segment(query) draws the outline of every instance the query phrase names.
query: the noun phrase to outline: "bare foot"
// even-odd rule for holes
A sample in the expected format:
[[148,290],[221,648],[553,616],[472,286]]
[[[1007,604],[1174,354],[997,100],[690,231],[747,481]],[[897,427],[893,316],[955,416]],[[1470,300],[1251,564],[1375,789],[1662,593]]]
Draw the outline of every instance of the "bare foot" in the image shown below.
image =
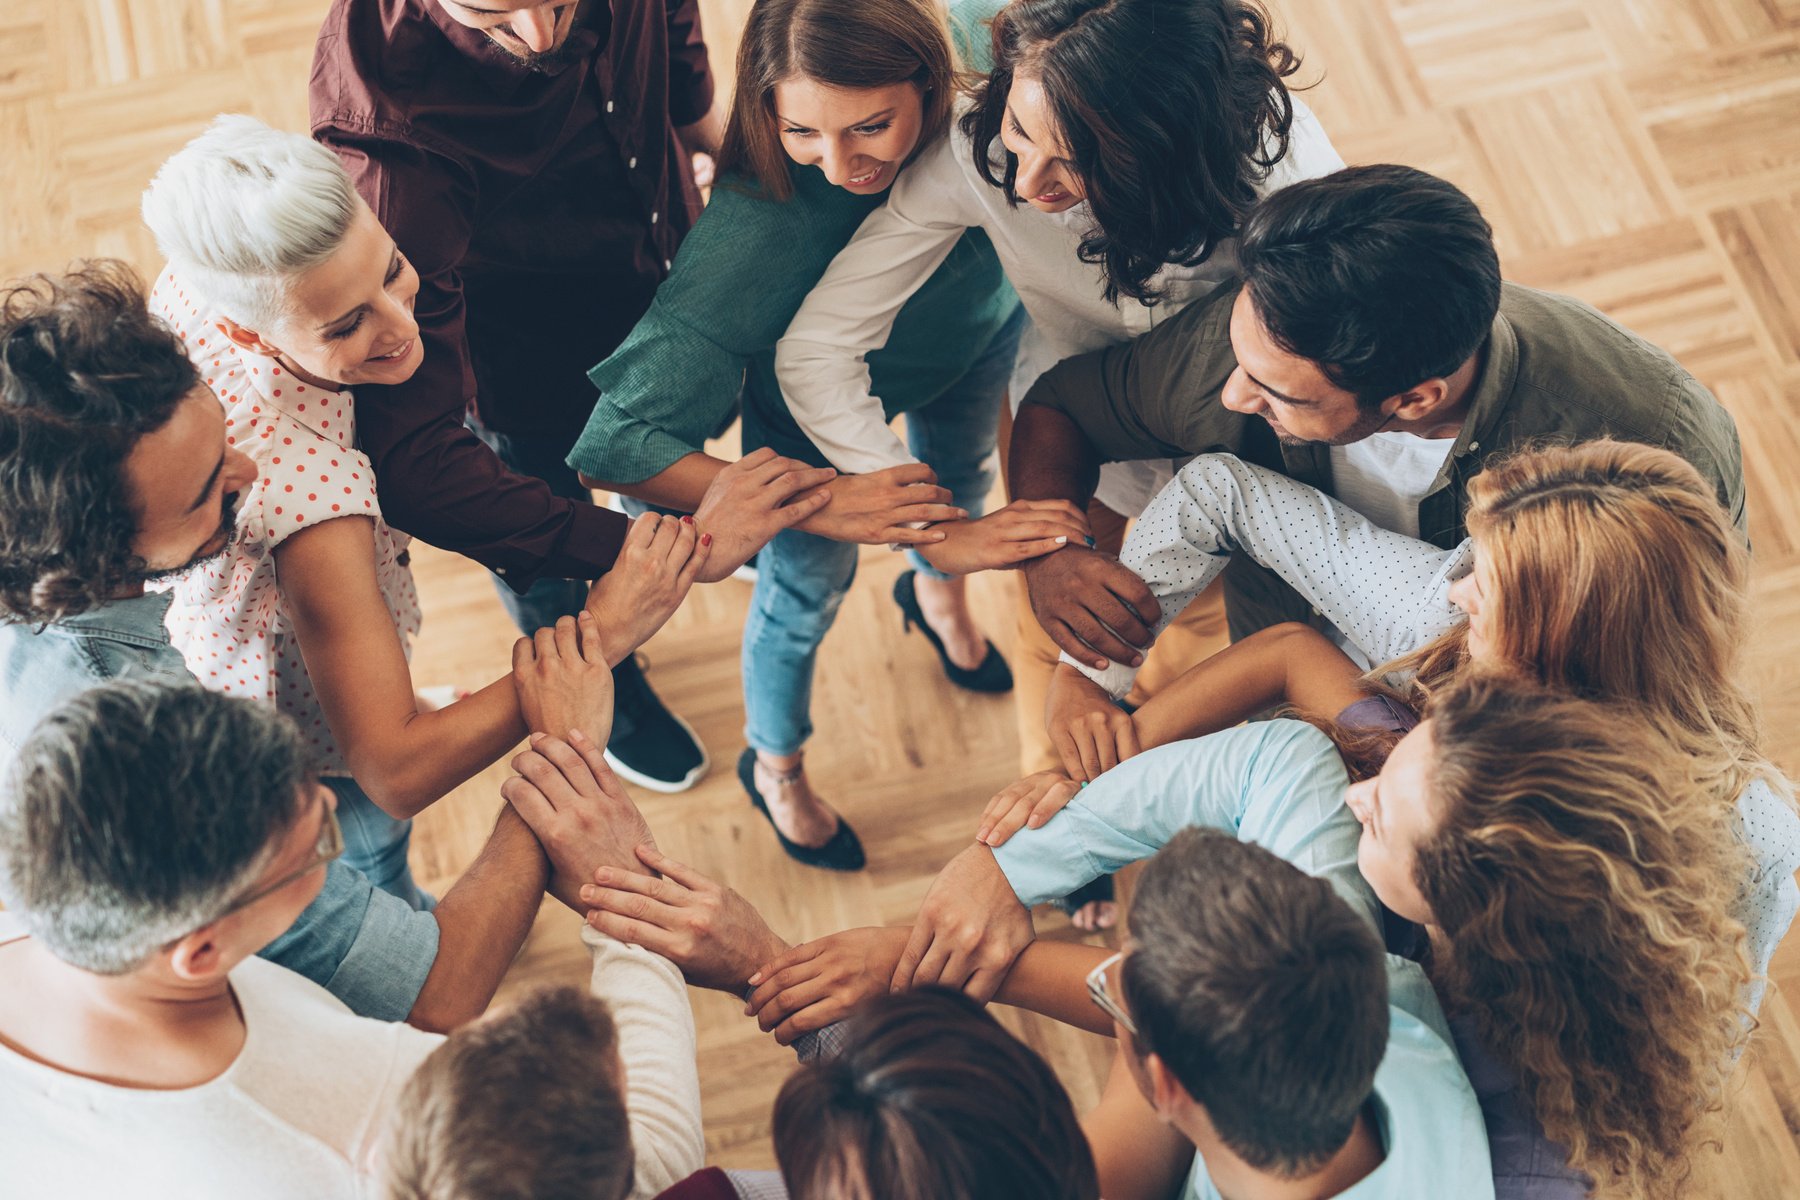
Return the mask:
[[1078,908],[1070,917],[1071,925],[1085,932],[1092,932],[1113,928],[1117,921],[1117,907],[1115,901],[1091,901]]
[[967,602],[965,580],[960,577],[942,581],[922,574],[914,574],[914,590],[924,619],[942,640],[950,660],[957,666],[966,670],[974,670],[980,666],[987,654],[987,640],[975,623]]
[[766,755],[758,751],[754,773],[756,786],[777,828],[792,842],[808,848],[818,848],[829,842],[836,832],[840,822],[837,814],[814,793],[804,773],[800,755],[781,757]]

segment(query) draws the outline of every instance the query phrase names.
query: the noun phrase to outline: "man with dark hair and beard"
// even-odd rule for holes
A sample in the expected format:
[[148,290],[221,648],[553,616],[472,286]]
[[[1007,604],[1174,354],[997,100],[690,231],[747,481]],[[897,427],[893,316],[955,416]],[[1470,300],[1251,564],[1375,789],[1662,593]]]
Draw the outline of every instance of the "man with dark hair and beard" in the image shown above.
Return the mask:
[[[357,444],[373,461],[385,517],[392,526],[486,566],[513,621],[527,634],[580,611],[589,581],[612,566],[629,523],[623,515],[595,505],[566,459],[598,398],[585,373],[613,351],[643,316],[701,206],[689,156],[717,147],[714,93],[696,0],[335,0],[318,35],[310,87],[311,132],[338,153],[362,196],[421,277],[415,309],[424,364],[405,384],[357,388]],[[684,790],[705,774],[708,758],[691,729],[663,706],[632,658],[615,666],[616,715],[607,761],[631,783],[666,793]],[[745,487],[721,476],[693,514],[703,532],[752,532],[757,545],[804,514],[791,505],[743,506]],[[716,581],[743,564],[714,555],[700,580]]]
[[[237,493],[255,482],[256,466],[229,443],[223,407],[197,373],[177,336],[147,311],[143,284],[125,263],[97,259],[58,277],[38,275],[0,287],[0,775],[10,767],[44,715],[94,686],[122,677],[192,685],[193,678],[163,623],[172,596],[145,587],[225,551],[232,537]],[[505,808],[482,854],[432,912],[419,912],[337,860],[329,866],[322,889],[289,929],[259,953],[321,985],[359,1015],[444,1030],[481,1014],[529,929],[550,873],[543,849],[510,807]]]

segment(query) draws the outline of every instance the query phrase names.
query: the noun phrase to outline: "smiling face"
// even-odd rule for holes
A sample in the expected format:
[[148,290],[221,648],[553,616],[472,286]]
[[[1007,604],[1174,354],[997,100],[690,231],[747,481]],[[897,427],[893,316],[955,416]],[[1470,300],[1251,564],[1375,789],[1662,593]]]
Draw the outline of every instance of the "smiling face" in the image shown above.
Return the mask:
[[441,8],[457,23],[481,32],[503,51],[524,64],[537,68],[558,65],[580,6],[576,0],[462,0],[437,0]]
[[859,195],[874,195],[887,189],[918,145],[923,125],[923,94],[917,84],[904,82],[879,88],[839,88],[805,78],[793,78],[777,84],[772,96],[783,149],[798,164],[819,167],[829,182]]
[[242,349],[281,361],[303,379],[322,387],[401,383],[410,378],[423,360],[413,308],[419,288],[419,276],[369,209],[359,201],[357,213],[337,250],[327,260],[286,282],[284,314],[269,332],[257,332],[226,320],[219,323],[220,330]]
[[147,577],[154,579],[170,576],[223,552],[230,542],[238,493],[256,480],[256,467],[248,457],[227,445],[223,407],[203,384],[186,395],[164,426],[141,437],[123,463],[123,470],[136,524],[131,550],[147,564]]
[[1257,314],[1248,288],[1241,290],[1234,303],[1229,335],[1238,365],[1222,390],[1221,401],[1231,411],[1264,418],[1284,445],[1315,443],[1343,445],[1363,440],[1386,425],[1401,398],[1389,398],[1376,410],[1363,409],[1354,395],[1333,383],[1316,363],[1284,349],[1268,333]]
[[1395,747],[1378,776],[1350,786],[1344,800],[1363,827],[1358,847],[1358,867],[1378,898],[1397,915],[1421,925],[1434,924],[1430,908],[1414,880],[1418,848],[1435,830],[1440,820],[1431,789],[1431,772],[1436,754],[1432,723],[1426,720],[1405,736]]
[[1059,133],[1047,95],[1038,78],[1022,75],[1015,77],[1008,94],[1007,109],[1001,132],[1002,145],[1018,160],[1013,191],[1041,212],[1053,213],[1065,212],[1086,198],[1085,186],[1072,161],[1071,152]]

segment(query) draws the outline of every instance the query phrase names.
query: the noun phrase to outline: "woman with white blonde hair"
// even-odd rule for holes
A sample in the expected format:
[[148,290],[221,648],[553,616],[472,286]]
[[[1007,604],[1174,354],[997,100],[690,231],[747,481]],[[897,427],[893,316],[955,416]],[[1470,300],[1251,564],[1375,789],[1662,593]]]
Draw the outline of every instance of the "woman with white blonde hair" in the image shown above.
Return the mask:
[[[617,566],[594,586],[584,615],[515,644],[512,673],[439,712],[418,701],[406,660],[421,617],[408,559],[409,538],[382,520],[372,464],[356,447],[355,384],[397,384],[414,374],[423,358],[413,311],[419,278],[328,149],[245,116],[225,116],[163,164],[143,197],[143,214],[168,261],[151,295],[151,308],[170,323],[226,410],[228,442],[257,462],[259,478],[238,499],[237,536],[225,553],[179,579],[168,624],[192,671],[207,686],[272,702],[300,725],[338,797],[350,864],[419,907],[431,903],[413,883],[405,861],[411,816],[501,756],[530,731],[603,733],[610,721],[608,671],[666,621],[705,561],[710,543],[690,523],[651,514],[637,521]],[[592,687],[549,691],[534,664],[576,656],[585,662]]]

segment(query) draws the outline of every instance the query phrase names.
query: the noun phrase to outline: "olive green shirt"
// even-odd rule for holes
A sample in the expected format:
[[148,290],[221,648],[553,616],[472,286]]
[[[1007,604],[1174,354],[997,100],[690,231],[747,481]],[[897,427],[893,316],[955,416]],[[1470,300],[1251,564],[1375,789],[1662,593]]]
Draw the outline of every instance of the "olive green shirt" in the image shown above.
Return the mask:
[[[1577,299],[1507,283],[1483,353],[1462,428],[1418,512],[1420,537],[1447,550],[1463,538],[1468,483],[1490,457],[1542,442],[1572,443],[1606,437],[1664,447],[1686,457],[1713,486],[1740,533],[1747,529],[1741,452],[1734,420],[1709,392],[1668,354]],[[1105,461],[1191,456],[1210,451],[1230,451],[1332,494],[1329,448],[1326,444],[1280,445],[1264,419],[1233,413],[1220,403],[1223,386],[1237,365],[1228,334],[1237,285],[1227,285],[1132,342],[1066,360],[1044,375],[1024,399],[1067,415]],[[1237,636],[1305,612],[1296,595],[1273,591],[1273,576],[1255,579],[1249,564],[1235,564],[1227,578],[1233,633]]]

